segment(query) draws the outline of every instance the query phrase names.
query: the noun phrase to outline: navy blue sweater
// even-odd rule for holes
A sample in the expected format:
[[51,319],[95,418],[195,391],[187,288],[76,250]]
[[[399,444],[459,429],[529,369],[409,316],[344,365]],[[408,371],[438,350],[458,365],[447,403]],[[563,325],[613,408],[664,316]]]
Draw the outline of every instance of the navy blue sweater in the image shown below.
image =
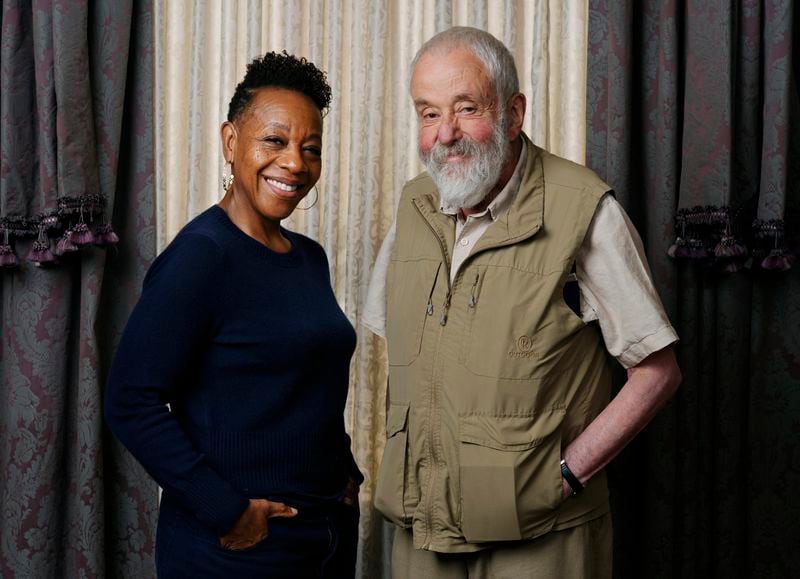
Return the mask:
[[355,347],[355,332],[333,297],[324,250],[309,238],[284,230],[293,247],[286,255],[273,252],[237,228],[222,209],[215,205],[185,226],[168,248],[155,260],[145,279],[142,295],[128,322],[108,379],[104,415],[113,432],[172,498],[222,535],[230,529],[247,506],[249,497],[331,498],[343,491],[349,476],[360,482],[361,476],[353,460],[343,418],[348,385],[349,362]]

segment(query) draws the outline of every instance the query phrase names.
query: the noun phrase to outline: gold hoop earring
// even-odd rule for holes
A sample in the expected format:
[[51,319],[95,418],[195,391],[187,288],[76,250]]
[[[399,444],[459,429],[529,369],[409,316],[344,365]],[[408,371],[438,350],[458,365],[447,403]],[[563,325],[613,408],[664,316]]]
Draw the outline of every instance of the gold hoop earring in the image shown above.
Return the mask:
[[[224,192],[227,193],[230,189],[234,181],[234,176],[232,172],[232,164],[231,166],[231,170],[230,174],[226,174],[225,169],[223,169],[223,175],[221,181],[222,187]],[[229,165],[227,162],[225,166]]]
[[315,192],[315,198],[313,202],[309,205],[305,207],[300,207],[298,206],[295,208],[305,211],[310,209],[315,206],[319,199],[319,192],[316,185],[313,188]]

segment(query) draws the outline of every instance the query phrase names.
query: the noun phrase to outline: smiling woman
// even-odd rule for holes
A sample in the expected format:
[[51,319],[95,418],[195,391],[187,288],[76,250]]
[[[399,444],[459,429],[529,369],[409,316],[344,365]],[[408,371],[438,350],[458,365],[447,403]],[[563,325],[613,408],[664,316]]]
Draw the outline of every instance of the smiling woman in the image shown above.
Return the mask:
[[279,222],[288,217],[300,201],[318,181],[321,171],[322,114],[310,97],[293,90],[269,87],[255,90],[248,107],[233,120],[224,122],[221,129],[223,153],[235,179],[220,204],[234,223],[249,235],[274,250],[283,253],[289,250],[287,239],[280,234]]
[[224,199],[187,224],[149,269],[141,297],[127,325],[111,371],[106,398],[106,418],[113,431],[164,489],[159,518],[156,552],[158,577],[353,577],[355,569],[358,518],[357,493],[363,478],[353,458],[343,419],[355,333],[332,294],[325,251],[314,241],[280,226],[320,178],[323,113],[331,98],[324,75],[313,64],[286,54],[269,53],[251,63],[235,93],[221,131],[223,153],[232,173],[223,180]]

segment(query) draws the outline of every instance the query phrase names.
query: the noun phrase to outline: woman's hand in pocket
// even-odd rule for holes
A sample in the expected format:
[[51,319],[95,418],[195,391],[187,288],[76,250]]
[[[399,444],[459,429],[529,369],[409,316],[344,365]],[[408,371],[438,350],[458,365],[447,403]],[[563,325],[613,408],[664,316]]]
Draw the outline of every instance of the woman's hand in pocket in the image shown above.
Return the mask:
[[268,519],[274,517],[293,517],[297,514],[297,510],[282,503],[274,502],[263,499],[250,499],[249,505],[231,530],[225,535],[220,538],[220,543],[224,548],[232,550],[242,550],[250,548],[268,537]]

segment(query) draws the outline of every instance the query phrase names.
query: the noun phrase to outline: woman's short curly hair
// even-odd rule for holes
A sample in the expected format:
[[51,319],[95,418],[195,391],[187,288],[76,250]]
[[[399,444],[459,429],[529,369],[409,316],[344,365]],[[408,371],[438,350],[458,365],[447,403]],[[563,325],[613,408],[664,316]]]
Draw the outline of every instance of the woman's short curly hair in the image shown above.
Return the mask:
[[244,79],[238,84],[229,105],[227,120],[231,122],[239,118],[251,100],[255,90],[270,87],[279,87],[299,92],[310,98],[324,115],[331,101],[331,91],[324,72],[303,57],[299,58],[284,51],[282,53],[270,52],[248,64]]

